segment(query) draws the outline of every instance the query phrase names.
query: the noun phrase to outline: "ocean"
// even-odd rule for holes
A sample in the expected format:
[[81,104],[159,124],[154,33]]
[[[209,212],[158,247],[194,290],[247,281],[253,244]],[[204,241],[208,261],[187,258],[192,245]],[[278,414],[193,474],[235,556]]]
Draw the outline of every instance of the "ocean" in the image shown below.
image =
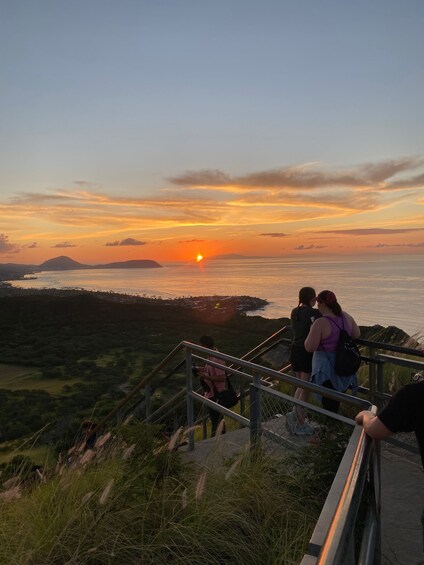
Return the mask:
[[13,281],[14,286],[26,288],[77,288],[115,292],[141,296],[171,298],[191,296],[228,295],[246,295],[266,299],[270,303],[264,310],[250,313],[269,318],[288,317],[292,308],[296,306],[299,288],[303,286],[312,286],[318,291],[329,288],[334,291],[342,308],[348,312],[362,325],[397,326],[409,334],[420,337],[424,335],[424,262],[421,256],[397,256],[376,256],[340,258],[279,258],[203,260],[199,263],[162,263],[163,268],[151,269],[122,269],[59,271],[37,273],[34,280]]

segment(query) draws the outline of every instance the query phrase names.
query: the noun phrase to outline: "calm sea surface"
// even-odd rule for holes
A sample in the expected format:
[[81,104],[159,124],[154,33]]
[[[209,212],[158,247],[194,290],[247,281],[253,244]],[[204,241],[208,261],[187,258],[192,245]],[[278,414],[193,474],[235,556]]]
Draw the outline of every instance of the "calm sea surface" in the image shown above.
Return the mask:
[[169,298],[188,296],[227,295],[246,295],[267,299],[271,304],[257,314],[269,318],[289,317],[291,308],[297,305],[298,289],[303,286],[313,286],[318,291],[329,288],[335,292],[342,307],[354,316],[358,323],[364,325],[396,325],[411,335],[424,335],[424,261],[422,256],[392,256],[339,259],[288,259],[280,258],[205,260],[199,264],[165,263],[161,269],[124,269],[63,271],[38,273],[36,280],[15,281],[14,285],[26,288],[79,288]]

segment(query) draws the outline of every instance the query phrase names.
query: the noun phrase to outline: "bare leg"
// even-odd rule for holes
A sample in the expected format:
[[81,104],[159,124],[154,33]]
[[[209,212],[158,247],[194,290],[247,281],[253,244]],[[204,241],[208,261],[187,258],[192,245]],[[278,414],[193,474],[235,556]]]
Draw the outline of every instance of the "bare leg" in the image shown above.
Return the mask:
[[[299,400],[307,402],[309,397],[309,391],[302,388],[298,387],[295,392],[294,397]],[[294,412],[295,412],[298,422],[300,426],[304,425],[305,421],[305,411],[303,407],[299,406],[295,406]],[[295,375],[302,380],[310,383],[311,377],[311,373],[300,372]]]

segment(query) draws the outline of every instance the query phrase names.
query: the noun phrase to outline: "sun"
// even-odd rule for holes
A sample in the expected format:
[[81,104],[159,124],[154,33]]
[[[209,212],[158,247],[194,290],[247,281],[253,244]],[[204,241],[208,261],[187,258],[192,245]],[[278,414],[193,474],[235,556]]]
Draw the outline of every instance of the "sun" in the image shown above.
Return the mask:
[[197,254],[196,260],[197,262],[201,262],[203,259],[203,254],[202,256],[199,252],[199,254]]

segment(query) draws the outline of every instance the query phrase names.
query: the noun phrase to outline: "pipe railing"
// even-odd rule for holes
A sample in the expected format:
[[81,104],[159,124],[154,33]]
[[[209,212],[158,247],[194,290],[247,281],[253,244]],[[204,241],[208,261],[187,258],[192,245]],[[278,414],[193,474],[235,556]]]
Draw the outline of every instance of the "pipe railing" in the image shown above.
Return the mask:
[[[357,562],[366,565],[376,562],[374,556],[379,546],[379,473],[378,443],[369,439],[359,427],[355,427],[307,550],[301,565],[346,565]],[[187,386],[152,414],[156,416],[173,407],[175,398],[186,399],[189,425],[194,423],[193,402],[198,402],[236,420],[240,425],[253,427],[250,420],[205,398],[193,389],[192,359],[200,360],[213,366],[223,367],[221,364],[202,357],[211,354],[222,361],[228,374],[237,376],[250,384],[250,390],[256,393],[273,394],[293,403],[354,425],[353,420],[332,414],[320,408],[269,388],[269,380],[283,382],[346,403],[352,404],[362,409],[370,405],[370,401],[328,389],[300,380],[284,371],[277,371],[254,363],[251,359],[256,359],[283,341],[281,337],[289,328],[282,328],[247,354],[241,359],[185,341],[172,350],[145,378],[100,421],[94,432],[98,430],[140,391],[172,360],[184,350]],[[385,399],[390,396],[384,391],[384,367],[389,364],[420,370],[424,369],[423,361],[375,352],[381,350],[424,359],[424,353],[400,346],[358,339],[357,343],[368,347],[368,355],[362,355],[362,359],[369,365],[370,389],[362,389],[372,401]],[[352,533],[356,520],[360,501],[367,487],[372,496],[358,561],[355,555]],[[189,449],[194,449],[194,434],[191,430],[189,434]],[[251,397],[251,408],[258,396]],[[256,431],[250,438],[255,438]],[[371,410],[377,411],[374,405]]]
[[[162,369],[168,365],[184,348],[184,342],[181,342],[151,371],[122,399],[102,418],[91,432],[93,434],[98,433],[110,419],[116,415],[141,391],[150,384],[154,377],[158,375]],[[285,326],[267,338],[253,349],[244,355],[241,359],[250,358],[259,358],[264,352],[264,350],[268,351],[280,343],[282,335],[290,330],[290,326]],[[178,366],[167,374],[161,382],[165,382],[175,372]],[[239,358],[233,358],[238,362]],[[174,398],[181,394],[177,393]],[[149,420],[151,415],[147,414]]]
[[[380,546],[380,531],[379,518],[381,501],[380,482],[380,461],[377,444],[366,435],[362,427],[356,426],[353,432],[309,543],[307,552],[300,565],[349,565],[357,563],[364,565],[375,565],[379,562]],[[359,508],[365,494],[368,496],[369,503],[366,517],[361,534],[359,552],[356,548],[355,533]],[[370,411],[375,414],[377,409],[374,405]]]
[[[247,419],[191,390],[192,386],[192,373],[190,369],[195,352],[202,352],[202,347],[184,341],[186,352],[188,426],[193,426],[193,402],[197,401],[250,428],[251,440],[251,453],[256,454],[262,435],[289,448],[291,443],[274,431],[262,426],[261,403],[265,395],[285,403],[290,402],[354,427],[352,434],[309,544],[308,551],[302,561],[302,565],[349,565],[357,562],[355,544],[353,535],[361,502],[365,493],[371,497],[366,522],[360,537],[361,543],[360,553],[362,565],[372,565],[380,546],[379,534],[380,492],[379,486],[380,482],[379,458],[375,451],[376,445],[353,420],[341,415],[333,413],[263,385],[263,376],[269,376],[283,382],[298,385],[323,395],[335,397],[343,402],[355,405],[362,409],[369,408],[376,414],[376,406],[370,406],[370,402],[342,393],[338,393],[258,365],[247,361],[238,362],[238,369],[231,368],[230,372],[250,381],[251,419]],[[214,357],[226,362],[234,362],[230,355],[210,351]],[[194,430],[188,433],[188,451],[195,449]],[[206,361],[215,367],[223,367],[220,362]]]
[[[213,406],[215,410],[224,415],[236,414],[234,412],[208,400],[193,391],[193,382],[192,367],[193,359],[202,359],[212,366],[222,368],[224,364],[226,372],[240,377],[250,384],[254,383],[258,389],[269,390],[285,400],[313,410],[316,412],[354,425],[354,421],[337,414],[333,414],[324,409],[293,398],[293,397],[271,389],[266,378],[306,389],[311,392],[336,400],[342,403],[353,405],[359,410],[368,408],[371,404],[366,400],[333,390],[325,388],[315,384],[301,380],[296,377],[259,365],[250,361],[243,360],[215,350],[210,350],[202,346],[188,342],[182,342],[186,352],[187,398],[187,427],[192,428],[194,424],[194,412],[193,399],[199,400],[204,404]],[[223,362],[221,363],[200,357],[195,353],[202,353],[206,355],[212,355]],[[194,430],[189,432],[189,450],[194,449]]]

